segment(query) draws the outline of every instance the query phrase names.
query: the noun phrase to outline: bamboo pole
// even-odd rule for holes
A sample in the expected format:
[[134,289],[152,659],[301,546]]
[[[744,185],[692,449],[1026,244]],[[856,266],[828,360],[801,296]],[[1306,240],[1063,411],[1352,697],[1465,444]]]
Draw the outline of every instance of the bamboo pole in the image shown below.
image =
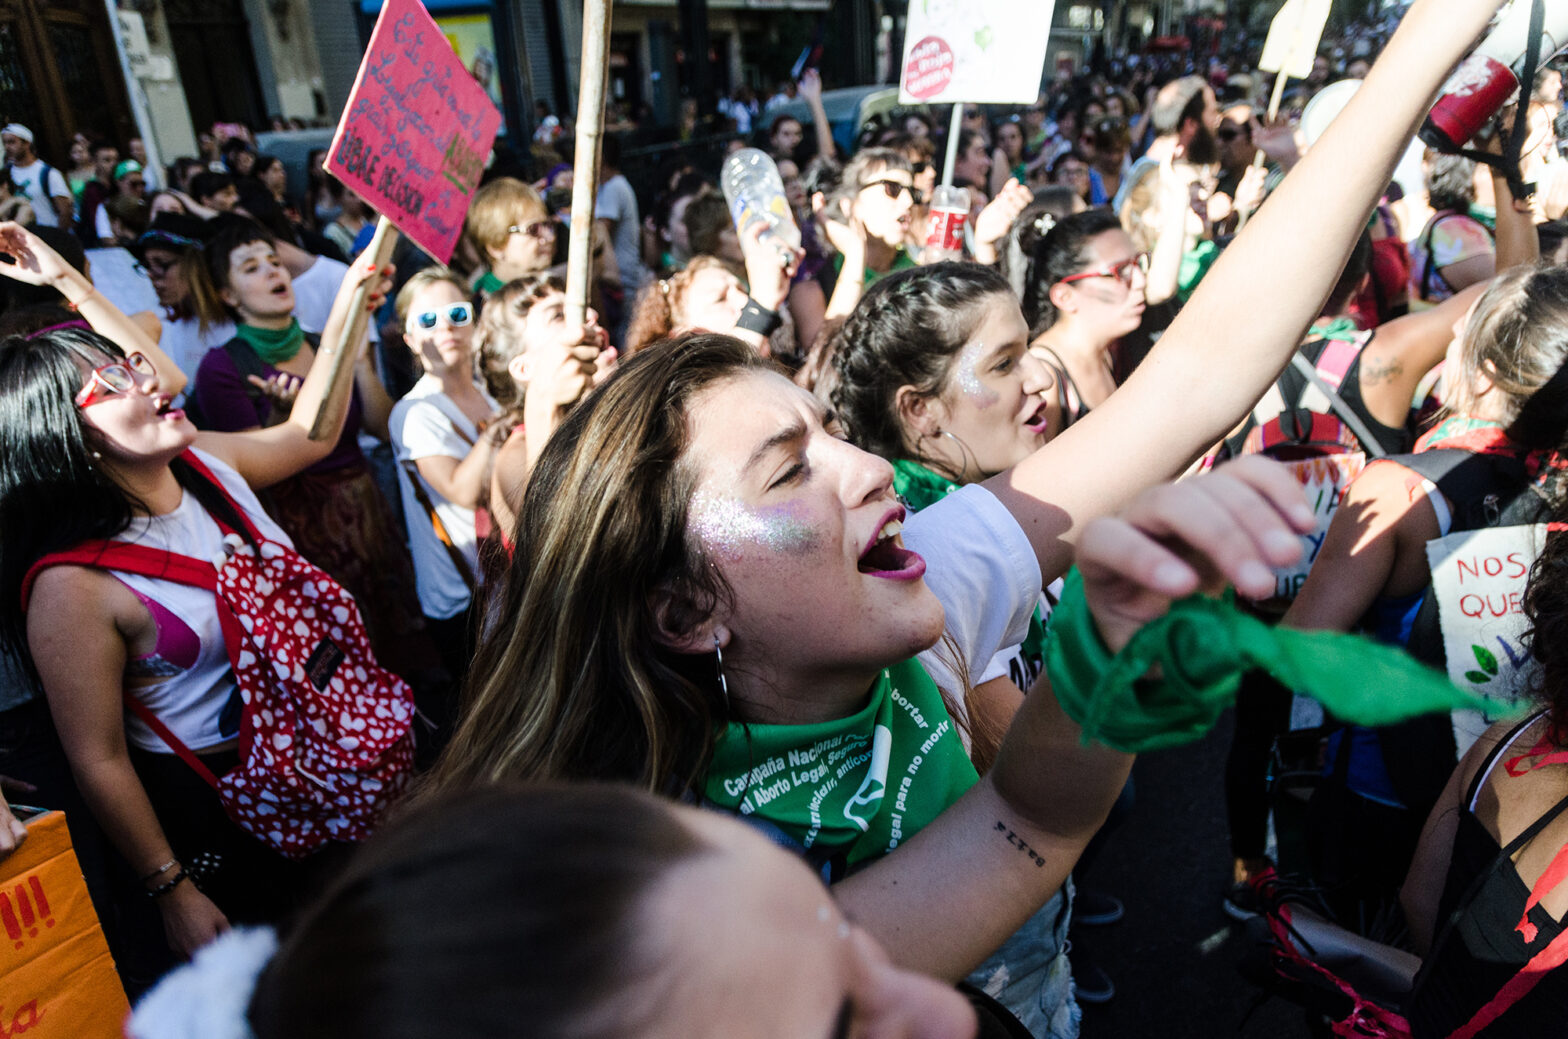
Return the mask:
[[568,324],[581,325],[585,319],[591,285],[594,212],[600,172],[600,149],[603,132],[607,89],[609,33],[612,0],[584,0],[580,81],[575,141],[574,174],[564,317]]
[[[351,367],[357,362],[360,344],[367,332],[371,316],[367,308],[370,295],[381,279],[379,274],[368,279],[356,289],[350,313],[341,338],[331,355],[332,378],[324,385],[329,388],[337,385],[345,367]],[[380,215],[373,236],[363,255],[374,259],[378,272],[388,264],[400,233],[387,217]],[[336,436],[341,424],[340,409],[324,403],[319,409],[309,435],[311,440],[319,441]],[[342,408],[347,408],[348,398],[344,396]]]

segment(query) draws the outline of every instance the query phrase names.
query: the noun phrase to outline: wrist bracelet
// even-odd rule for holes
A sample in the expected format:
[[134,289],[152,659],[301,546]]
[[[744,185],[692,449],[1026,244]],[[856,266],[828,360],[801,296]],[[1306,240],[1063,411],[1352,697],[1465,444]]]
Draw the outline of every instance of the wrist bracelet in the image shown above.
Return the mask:
[[170,870],[179,865],[178,859],[172,859],[150,872],[141,878],[139,882],[144,886],[149,881],[166,873]]
[[766,308],[748,296],[746,304],[736,321],[735,328],[753,332],[765,337],[770,335],[782,326],[783,320],[779,313]]
[[89,300],[98,291],[95,285],[90,286],[90,291],[79,300],[73,301],[68,298],[65,301],[65,307],[73,312],[78,312],[81,305]]
[[189,879],[189,875],[183,868],[171,879],[158,887],[147,891],[148,898],[156,900],[170,893],[181,883]]

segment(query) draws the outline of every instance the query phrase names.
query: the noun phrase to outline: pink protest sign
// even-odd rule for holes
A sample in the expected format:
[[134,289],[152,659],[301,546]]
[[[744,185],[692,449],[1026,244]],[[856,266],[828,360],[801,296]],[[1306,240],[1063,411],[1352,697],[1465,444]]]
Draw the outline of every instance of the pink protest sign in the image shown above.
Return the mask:
[[418,0],[387,0],[379,17],[345,111],[324,164],[326,169],[345,183],[436,259],[446,263],[455,247],[473,193],[499,127],[501,117],[485,91],[456,57],[447,39]]

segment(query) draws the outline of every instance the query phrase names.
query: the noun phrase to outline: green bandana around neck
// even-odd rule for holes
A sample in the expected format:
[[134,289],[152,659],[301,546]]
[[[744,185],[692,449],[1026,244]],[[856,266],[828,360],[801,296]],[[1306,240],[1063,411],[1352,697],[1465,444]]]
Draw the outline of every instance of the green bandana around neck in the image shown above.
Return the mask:
[[500,291],[506,285],[491,270],[487,269],[477,283],[477,289],[487,296],[492,295]]
[[[1495,716],[1496,705],[1469,695],[1398,648],[1340,632],[1304,631],[1269,625],[1237,610],[1233,603],[1197,595],[1174,603],[1168,614],[1144,626],[1114,658],[1100,638],[1083,591],[1082,576],[1076,568],[1069,573],[1065,594],[1053,614],[1046,661],[1055,694],[1064,712],[1082,728],[1085,743],[1093,740],[1131,754],[1189,743],[1204,736],[1234,699],[1243,673],[1254,668],[1264,669],[1288,688],[1316,699],[1335,717],[1363,727],[1386,726],[1424,714],[1471,708]],[[1158,680],[1142,678],[1156,664],[1162,671]]]
[[914,659],[882,671],[866,706],[851,716],[827,722],[802,725],[730,724],[720,733],[705,782],[705,798],[712,806],[772,824],[801,847],[813,862],[841,859],[848,867],[888,854],[960,798],[978,779],[934,681]]
[[895,491],[905,502],[911,510],[917,512],[935,503],[958,489],[959,485],[922,464],[908,459],[898,459],[893,462]]
[[1308,331],[1309,340],[1332,340],[1349,343],[1353,343],[1359,340],[1363,334],[1352,318],[1340,317],[1327,322],[1314,323]]
[[305,343],[305,335],[296,319],[291,319],[290,324],[282,329],[266,329],[242,323],[236,325],[236,336],[254,351],[260,360],[267,365],[274,366],[294,358]]

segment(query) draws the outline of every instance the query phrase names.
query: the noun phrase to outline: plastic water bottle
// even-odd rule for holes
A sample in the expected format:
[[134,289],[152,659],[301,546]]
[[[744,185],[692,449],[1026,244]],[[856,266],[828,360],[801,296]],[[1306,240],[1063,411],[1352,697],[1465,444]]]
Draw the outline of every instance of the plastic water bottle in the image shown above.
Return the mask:
[[723,192],[739,236],[744,240],[751,226],[760,220],[768,226],[762,237],[772,236],[791,251],[799,248],[801,237],[785,195],[781,177],[773,160],[765,153],[753,147],[734,152],[724,163],[720,177]]
[[949,185],[940,185],[934,190],[930,204],[928,228],[922,261],[928,263],[963,259],[964,225],[970,213],[970,200],[968,189]]

